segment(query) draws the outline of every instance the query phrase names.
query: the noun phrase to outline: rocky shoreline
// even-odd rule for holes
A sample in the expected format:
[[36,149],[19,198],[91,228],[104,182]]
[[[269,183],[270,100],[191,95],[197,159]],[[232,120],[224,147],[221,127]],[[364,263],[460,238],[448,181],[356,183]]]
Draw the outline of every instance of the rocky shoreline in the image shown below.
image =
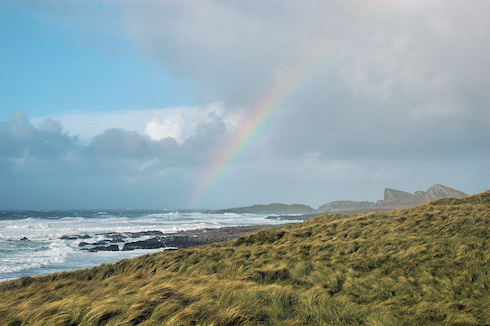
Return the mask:
[[86,235],[65,236],[60,239],[66,240],[75,240],[84,239],[79,244],[80,250],[85,250],[89,252],[108,251],[124,251],[140,249],[150,249],[175,250],[181,248],[187,248],[200,245],[217,242],[221,242],[235,239],[263,229],[280,228],[286,224],[279,225],[258,225],[199,229],[175,232],[175,233],[164,233],[160,231],[126,232],[124,233],[114,232],[98,234],[98,236],[103,236],[104,240],[99,240],[95,242],[90,242],[90,237]]
[[[103,239],[94,242],[89,235],[74,235],[61,237],[62,240],[81,240],[78,245],[79,249],[90,252],[107,251],[127,251],[141,249],[151,249],[174,250],[181,248],[186,248],[211,243],[232,240],[264,229],[279,228],[285,225],[295,223],[294,221],[310,219],[323,214],[304,214],[300,215],[274,215],[266,217],[266,219],[284,220],[284,224],[272,225],[256,225],[212,228],[198,229],[166,233],[157,230],[153,230],[137,232],[112,232],[96,234],[99,238],[103,236]],[[413,204],[401,204],[388,207],[373,207],[361,210],[343,211],[339,212],[345,215],[353,215],[370,212],[377,212],[390,211],[394,209],[412,208],[419,205]]]

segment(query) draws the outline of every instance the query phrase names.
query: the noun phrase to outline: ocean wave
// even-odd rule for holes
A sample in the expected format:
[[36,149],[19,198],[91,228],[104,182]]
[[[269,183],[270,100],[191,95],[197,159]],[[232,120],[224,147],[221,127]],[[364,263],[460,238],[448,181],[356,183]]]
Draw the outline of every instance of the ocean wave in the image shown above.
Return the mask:
[[47,244],[32,245],[22,250],[16,249],[15,251],[11,250],[10,251],[3,249],[4,253],[0,259],[0,273],[12,273],[39,268],[55,264],[62,264],[66,262],[67,257],[70,253],[75,252],[73,248],[67,245],[61,240],[57,240]]
[[[160,231],[164,233],[170,233],[195,229],[216,228],[226,226],[232,226],[283,223],[275,220],[266,220],[264,215],[227,213],[223,214],[216,214],[199,211],[139,210],[73,210],[71,211],[39,211],[20,212],[15,215],[3,214],[0,220],[0,280],[10,279],[27,275],[38,275],[58,271],[92,267],[104,263],[110,263],[124,258],[133,257],[138,252],[106,252],[88,253],[78,247],[80,240],[79,235],[89,236],[82,241],[92,243],[104,240],[107,233],[130,233],[146,231]],[[19,241],[25,237],[30,241]],[[150,253],[145,250],[139,254]],[[60,239],[65,236],[64,240]]]

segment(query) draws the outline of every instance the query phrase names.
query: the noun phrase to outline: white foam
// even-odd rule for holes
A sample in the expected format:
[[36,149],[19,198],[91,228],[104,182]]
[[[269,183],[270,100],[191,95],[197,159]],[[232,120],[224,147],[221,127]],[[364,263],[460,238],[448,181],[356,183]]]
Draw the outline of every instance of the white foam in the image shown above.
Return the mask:
[[[69,216],[58,218],[44,218],[31,217],[23,219],[0,220],[0,281],[27,275],[38,275],[58,271],[92,267],[104,263],[114,262],[121,259],[133,257],[163,249],[110,252],[89,252],[81,250],[77,247],[80,241],[94,242],[104,239],[103,233],[116,232],[123,233],[156,230],[166,233],[202,228],[214,228],[226,226],[233,226],[282,223],[282,221],[265,219],[265,215],[228,213],[224,214],[211,214],[200,212],[158,212],[135,216],[131,211],[119,211],[114,213],[103,211],[95,212],[87,217],[83,217],[81,212],[72,213],[79,216]],[[87,240],[59,240],[63,236],[84,235],[88,234],[91,238]],[[25,237],[31,241],[19,241]]]
[[25,270],[42,268],[40,267],[56,264],[62,264],[66,261],[67,255],[75,250],[60,240],[56,240],[50,243],[46,242],[42,243],[31,242],[26,246],[18,248],[15,250],[13,246],[8,250],[3,249],[4,255],[0,256],[0,273],[13,273]]

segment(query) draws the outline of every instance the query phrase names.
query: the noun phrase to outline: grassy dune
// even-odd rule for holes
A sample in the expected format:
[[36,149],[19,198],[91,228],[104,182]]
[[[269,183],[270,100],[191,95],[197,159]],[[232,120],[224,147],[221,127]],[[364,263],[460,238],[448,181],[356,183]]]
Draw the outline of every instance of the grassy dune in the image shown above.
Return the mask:
[[382,213],[371,213],[352,216],[333,214],[322,216],[280,229],[266,230],[232,241],[143,256],[85,270],[34,277],[26,277],[0,284],[0,325],[291,325],[427,325],[436,324],[459,325],[490,325],[490,280],[489,276],[490,238],[490,191],[470,197],[435,200],[415,208]]

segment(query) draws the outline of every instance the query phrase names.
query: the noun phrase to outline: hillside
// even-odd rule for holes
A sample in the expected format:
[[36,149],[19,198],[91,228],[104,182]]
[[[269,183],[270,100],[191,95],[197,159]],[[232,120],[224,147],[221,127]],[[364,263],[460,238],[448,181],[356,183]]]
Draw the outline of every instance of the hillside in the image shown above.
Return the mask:
[[316,210],[307,205],[299,204],[291,204],[291,205],[279,203],[273,203],[265,205],[259,204],[251,206],[232,208],[217,211],[217,213],[241,213],[264,214],[308,214],[315,213]]
[[415,208],[384,213],[370,213],[353,216],[334,214],[325,215],[279,229],[265,230],[231,241],[148,255],[86,270],[24,278],[0,284],[0,325],[307,325],[333,324],[338,325],[490,325],[490,264],[490,191],[481,194],[461,199],[453,198],[434,200]]

